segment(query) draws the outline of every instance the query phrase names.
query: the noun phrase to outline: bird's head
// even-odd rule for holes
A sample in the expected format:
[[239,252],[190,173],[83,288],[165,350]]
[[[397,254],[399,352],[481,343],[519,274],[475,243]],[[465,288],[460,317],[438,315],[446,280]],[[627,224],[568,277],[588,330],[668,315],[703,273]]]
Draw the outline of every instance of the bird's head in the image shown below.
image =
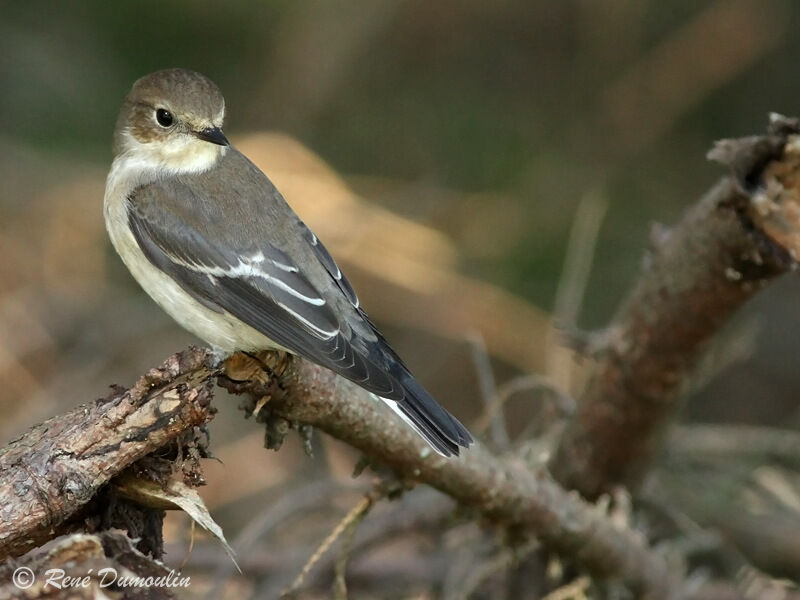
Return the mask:
[[201,171],[211,167],[225,152],[229,142],[222,132],[225,109],[224,99],[218,87],[204,75],[193,71],[175,68],[155,72],[137,80],[126,97],[117,121],[114,137],[114,156],[126,155],[150,163],[157,168],[181,172]]

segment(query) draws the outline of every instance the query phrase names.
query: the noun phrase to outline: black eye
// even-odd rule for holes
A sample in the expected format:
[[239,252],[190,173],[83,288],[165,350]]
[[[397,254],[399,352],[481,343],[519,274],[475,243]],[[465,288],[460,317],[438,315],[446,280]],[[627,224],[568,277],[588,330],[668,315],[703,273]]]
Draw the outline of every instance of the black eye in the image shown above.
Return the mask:
[[161,108],[156,110],[156,119],[159,124],[163,127],[170,127],[173,123],[173,117],[171,113],[165,109]]

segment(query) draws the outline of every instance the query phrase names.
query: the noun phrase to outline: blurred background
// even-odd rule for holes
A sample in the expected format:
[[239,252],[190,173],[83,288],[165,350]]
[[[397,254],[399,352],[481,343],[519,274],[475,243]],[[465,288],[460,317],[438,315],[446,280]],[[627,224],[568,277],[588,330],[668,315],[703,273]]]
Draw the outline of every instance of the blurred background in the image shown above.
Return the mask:
[[[800,103],[800,3],[775,0],[574,0],[568,1],[376,0],[108,2],[0,2],[0,442],[6,442],[44,418],[106,394],[108,384],[130,385],[142,371],[195,340],[178,328],[140,291],[108,244],[102,219],[102,198],[116,113],[133,80],[155,69],[178,66],[199,70],[218,83],[227,100],[227,136],[269,174],[293,206],[327,244],[357,288],[364,305],[430,391],[467,423],[476,423],[488,398],[507,392],[509,432],[515,437],[546,400],[523,376],[537,374],[576,394],[588,366],[564,347],[559,329],[596,329],[607,323],[637,275],[654,223],[672,224],[722,173],[704,157],[714,140],[763,132],[770,110],[797,116]],[[206,580],[212,599],[225,585],[235,597],[269,597],[291,580],[332,523],[352,505],[354,453],[331,440],[316,438],[317,457],[309,461],[294,437],[278,455],[262,450],[262,430],[242,418],[220,392],[220,414],[211,426],[215,451],[224,464],[209,463],[203,496],[231,539],[245,544],[244,576],[230,574],[223,552],[209,540],[187,553],[190,525],[182,515],[169,515],[169,562],[196,569],[198,580],[218,566],[226,574]],[[723,425],[799,428],[800,283],[789,277],[770,287],[733,320],[712,347],[689,392],[684,422]],[[722,523],[713,526],[756,566],[791,579],[800,575],[800,508],[796,447],[792,469],[768,464],[764,456],[735,457],[735,469],[722,469],[720,459],[667,452],[662,465],[678,480],[660,479],[678,497],[689,488],[700,498],[681,500],[692,518],[705,525],[735,504],[749,514],[779,518],[781,539],[756,550]],[[375,552],[350,565],[365,597],[445,597],[464,582],[452,565],[422,561],[420,545],[463,544],[464,531],[446,537],[400,536],[387,551],[409,568],[401,573]],[[314,523],[304,547],[275,556],[286,519]],[[301,514],[269,512],[288,491],[309,500]],[[331,577],[321,568],[308,587],[324,589]],[[383,573],[379,589],[367,574]],[[321,478],[338,491],[320,492]]]

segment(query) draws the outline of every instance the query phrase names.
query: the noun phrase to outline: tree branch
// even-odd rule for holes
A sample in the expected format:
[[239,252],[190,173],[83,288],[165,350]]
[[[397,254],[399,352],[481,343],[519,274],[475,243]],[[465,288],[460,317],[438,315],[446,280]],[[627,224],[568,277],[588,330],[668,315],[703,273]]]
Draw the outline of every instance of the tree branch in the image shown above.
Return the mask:
[[635,487],[643,478],[662,444],[664,432],[681,406],[681,391],[706,343],[734,311],[776,277],[793,268],[800,245],[800,156],[797,121],[774,116],[767,136],[719,142],[709,157],[730,167],[731,175],[723,179],[668,232],[658,231],[640,277],[608,331],[608,343],[581,399],[578,411],[566,430],[550,467],[560,483],[591,498],[619,484]]
[[[584,502],[552,481],[545,471],[532,472],[528,466],[514,457],[496,458],[479,444],[474,445],[457,459],[446,459],[432,452],[428,445],[370,394],[321,367],[297,357],[284,366],[272,353],[261,357],[278,376],[270,377],[267,371],[256,373],[251,367],[227,365],[228,388],[235,393],[250,392],[257,398],[269,396],[267,407],[271,415],[312,425],[364,452],[369,457],[392,468],[403,478],[431,485],[463,504],[478,510],[486,517],[509,528],[536,535],[551,549],[582,562],[594,575],[621,580],[643,597],[668,598],[674,594],[680,581],[679,572],[660,555],[648,549],[642,535],[614,524],[597,508]],[[276,393],[276,382],[282,391]]]
[[215,411],[210,405],[213,387],[213,371],[205,366],[208,356],[205,350],[194,349],[172,356],[159,368],[148,372],[129,390],[116,391],[103,400],[80,406],[66,414],[55,417],[32,428],[0,450],[0,558],[19,555],[53,537],[65,523],[95,496],[100,488],[127,467],[162,447],[182,433],[211,419]]

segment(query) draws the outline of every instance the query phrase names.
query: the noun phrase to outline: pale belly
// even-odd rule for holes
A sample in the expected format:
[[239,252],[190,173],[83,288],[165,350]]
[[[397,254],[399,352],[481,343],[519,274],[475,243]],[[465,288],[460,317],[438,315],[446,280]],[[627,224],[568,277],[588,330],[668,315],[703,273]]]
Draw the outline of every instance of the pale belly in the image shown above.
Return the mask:
[[104,210],[107,230],[113,245],[132,275],[149,296],[180,325],[218,350],[228,353],[238,350],[284,349],[264,335],[226,312],[215,312],[196,300],[179,286],[174,280],[153,265],[142,252],[127,225],[124,201],[110,203],[106,201]]

